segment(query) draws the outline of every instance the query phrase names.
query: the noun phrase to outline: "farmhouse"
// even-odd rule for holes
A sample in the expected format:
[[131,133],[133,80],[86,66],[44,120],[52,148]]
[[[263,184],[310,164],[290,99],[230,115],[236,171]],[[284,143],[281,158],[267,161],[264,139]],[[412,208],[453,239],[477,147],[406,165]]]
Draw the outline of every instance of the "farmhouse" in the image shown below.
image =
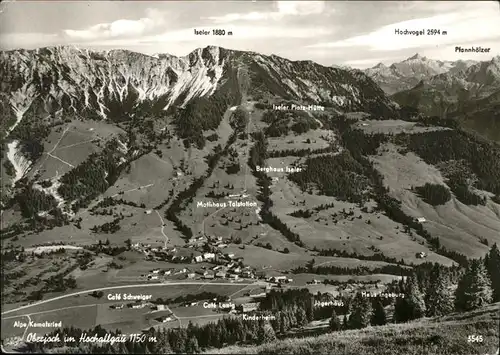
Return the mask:
[[416,257],[419,258],[424,258],[428,255],[424,252],[420,252],[416,254]]
[[145,307],[147,305],[143,303],[138,303],[136,304],[132,304],[131,307],[133,309],[141,309]]
[[417,222],[422,223],[426,222],[426,219],[423,217],[419,217],[418,219],[417,217]]
[[201,256],[196,256],[194,259],[196,263],[199,263],[203,261],[203,257]]

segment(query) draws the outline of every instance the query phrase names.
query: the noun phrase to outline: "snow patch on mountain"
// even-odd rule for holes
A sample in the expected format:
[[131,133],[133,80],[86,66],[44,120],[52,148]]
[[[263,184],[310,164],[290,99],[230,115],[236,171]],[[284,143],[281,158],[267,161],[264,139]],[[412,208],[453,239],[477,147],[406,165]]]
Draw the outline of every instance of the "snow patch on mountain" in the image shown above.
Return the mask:
[[7,144],[8,149],[7,153],[7,157],[12,164],[15,170],[15,175],[12,180],[12,186],[14,186],[16,182],[22,178],[30,168],[32,164],[32,162],[25,158],[19,148],[19,141],[15,140]]
[[17,126],[22,120],[24,115],[29,108],[33,102],[36,96],[36,92],[32,89],[26,84],[22,88],[17,91],[12,93],[10,100],[11,107],[14,111],[16,118],[16,122],[8,129],[8,133],[14,130]]

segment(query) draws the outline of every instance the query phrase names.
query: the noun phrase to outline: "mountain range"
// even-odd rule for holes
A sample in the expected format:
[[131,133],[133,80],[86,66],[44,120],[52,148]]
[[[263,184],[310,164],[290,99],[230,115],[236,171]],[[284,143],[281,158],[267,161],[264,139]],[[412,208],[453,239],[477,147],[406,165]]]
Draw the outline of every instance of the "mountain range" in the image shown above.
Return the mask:
[[389,66],[380,63],[373,67],[363,71],[378,83],[384,91],[391,95],[397,92],[413,88],[421,81],[443,73],[447,73],[454,74],[468,68],[478,62],[474,61],[461,61],[444,61],[429,59],[417,53],[417,54],[400,62],[396,62]]
[[380,85],[391,98],[401,106],[407,107],[426,115],[455,118],[466,126],[496,141],[500,141],[500,70],[500,56],[493,57],[491,60],[478,62],[474,61],[443,61],[428,59],[417,54],[412,57],[388,67],[381,64],[363,71]]
[[[278,56],[207,46],[180,57],[164,54],[147,55],[124,50],[95,51],[68,46],[0,52],[0,83],[1,233],[3,254],[3,307],[2,340],[28,332],[14,325],[12,317],[53,312],[53,320],[73,306],[78,295],[78,307],[62,321],[73,337],[81,329],[142,333],[170,325],[168,339],[184,339],[176,349],[179,353],[200,351],[183,345],[185,339],[203,339],[206,329],[220,329],[199,346],[203,349],[256,342],[271,328],[288,337],[303,337],[313,328],[329,330],[333,308],[316,307],[313,297],[326,303],[341,294],[339,309],[347,327],[359,329],[355,319],[364,319],[362,327],[370,324],[369,299],[359,292],[387,292],[392,300],[387,306],[387,321],[407,322],[408,308],[400,302],[415,296],[432,306],[430,295],[439,282],[419,287],[420,280],[432,280],[435,268],[446,269],[456,280],[452,286],[465,293],[467,280],[487,278],[485,271],[458,273],[475,265],[500,239],[500,146],[460,128],[470,120],[479,126],[470,128],[482,133],[495,115],[498,57],[488,62],[466,63],[437,62],[417,56],[375,72],[287,59]],[[256,312],[278,311],[277,322],[251,322],[225,317],[226,310],[202,308],[203,301],[228,299],[235,303],[261,302]],[[103,296],[110,287],[118,294],[127,293],[166,307],[152,317],[149,302],[137,306]],[[390,81],[401,84],[397,92],[384,92],[380,85]],[[143,346],[134,352],[170,353],[169,349]],[[214,314],[228,325],[211,327],[204,322]],[[434,96],[442,99],[443,114],[435,110]],[[360,304],[365,315],[352,311],[351,304]],[[184,327],[195,333],[185,337]],[[409,290],[402,298],[396,294]]]
[[235,51],[213,46],[197,49],[182,58],[166,54],[145,55],[124,50],[94,51],[68,46],[60,46],[26,50],[5,51],[0,53],[0,97],[2,136],[2,158],[10,162],[2,177],[3,185],[7,187],[27,175],[44,150],[44,143],[52,127],[72,119],[93,119],[118,124],[153,117],[166,117],[163,124],[174,123],[176,134],[188,144],[196,144],[200,149],[204,144],[203,130],[217,128],[223,114],[223,106],[240,104],[242,86],[255,98],[272,97],[312,104],[320,104],[339,111],[361,111],[384,115],[395,115],[397,105],[368,76],[357,70],[324,67],[311,61],[292,61],[273,55],[267,56],[252,52]]
[[364,109],[366,105],[375,104],[393,108],[391,102],[373,81],[356,71],[328,68],[309,61],[292,61],[276,56],[266,56],[251,52],[234,51],[212,46],[196,50],[184,57],[177,57],[165,54],[151,56],[122,50],[98,52],[65,46],[28,50],[9,51],[0,53],[0,65],[2,101],[4,112],[3,119],[8,118],[10,132],[23,119],[23,115],[34,107],[48,114],[57,114],[61,109],[108,118],[117,113],[113,103],[119,103],[136,107],[146,103],[158,105],[165,110],[171,107],[185,107],[190,100],[197,97],[210,96],[230,82],[237,70],[244,69],[249,72],[254,88],[268,94],[279,95],[287,99],[303,100],[313,103],[324,103],[340,109]]

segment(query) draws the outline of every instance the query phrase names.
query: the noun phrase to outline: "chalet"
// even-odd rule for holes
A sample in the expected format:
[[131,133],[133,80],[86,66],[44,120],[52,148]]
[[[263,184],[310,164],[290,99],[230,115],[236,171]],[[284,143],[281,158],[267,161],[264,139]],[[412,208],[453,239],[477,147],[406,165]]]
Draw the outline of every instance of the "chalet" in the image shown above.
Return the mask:
[[223,267],[220,265],[216,265],[218,266],[215,266],[211,269],[215,271],[220,269]]
[[151,280],[157,280],[160,278],[156,275],[150,275],[149,278]]
[[244,270],[241,274],[242,277],[247,278],[254,278],[254,274],[250,271],[248,270]]
[[210,272],[206,271],[203,276],[206,279],[214,279],[215,276],[213,272]]
[[152,271],[153,274],[158,274],[160,271],[160,269],[155,269],[153,270]]
[[263,289],[253,289],[249,294],[250,297],[255,298],[261,298],[266,296],[266,291]]
[[196,274],[194,273],[188,273],[187,276],[187,278],[191,279],[195,278]]
[[141,309],[145,307],[147,305],[143,303],[138,303],[136,304],[132,304],[131,308],[134,309]]
[[165,323],[166,322],[171,321],[174,319],[170,316],[166,316],[162,317],[156,318],[157,321]]
[[148,215],[152,213],[152,210],[150,209],[148,210],[146,210],[145,213],[146,214]]
[[222,243],[217,246],[220,248],[225,248],[229,245]]
[[157,309],[158,311],[162,311],[166,309],[166,306],[162,304],[158,304],[160,305],[157,305]]
[[230,274],[229,277],[230,279],[235,280],[239,279],[239,275],[235,274]]
[[172,274],[172,270],[170,269],[171,270],[167,270],[164,272],[164,276],[165,274],[167,276]]
[[224,271],[221,271],[217,272],[215,276],[218,278],[225,278],[226,276],[226,272]]
[[210,260],[215,258],[215,254],[213,253],[205,253],[203,256],[204,259],[206,260]]
[[418,219],[417,217],[417,222],[422,223],[426,222],[426,219],[423,217],[419,217]]
[[241,268],[239,267],[237,267],[233,269],[233,272],[237,274],[239,274],[241,272]]
[[226,257],[230,259],[232,259],[236,256],[235,255],[234,253],[229,253],[224,255],[226,256]]
[[289,281],[287,280],[289,279],[285,276],[275,276],[271,278],[271,281],[280,283],[285,282]]
[[238,310],[243,313],[254,311],[258,309],[259,303],[244,303],[238,306]]
[[197,256],[194,258],[195,262],[199,263],[203,261],[203,257],[201,256]]

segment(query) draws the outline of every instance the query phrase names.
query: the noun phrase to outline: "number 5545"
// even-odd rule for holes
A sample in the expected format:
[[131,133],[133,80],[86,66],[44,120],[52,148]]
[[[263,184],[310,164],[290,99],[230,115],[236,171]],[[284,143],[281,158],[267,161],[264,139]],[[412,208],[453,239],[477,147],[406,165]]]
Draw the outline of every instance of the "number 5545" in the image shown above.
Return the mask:
[[481,335],[469,335],[467,341],[470,342],[483,342],[483,336]]

